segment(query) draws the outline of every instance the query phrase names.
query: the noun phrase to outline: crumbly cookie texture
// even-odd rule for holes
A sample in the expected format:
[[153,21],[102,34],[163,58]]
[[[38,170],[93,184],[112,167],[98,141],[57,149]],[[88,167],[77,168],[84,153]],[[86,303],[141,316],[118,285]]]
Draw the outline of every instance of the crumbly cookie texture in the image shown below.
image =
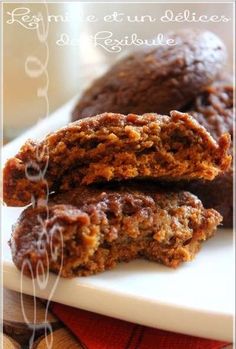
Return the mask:
[[167,266],[177,268],[182,262],[191,261],[199,249],[202,242],[212,236],[217,226],[221,222],[222,216],[213,209],[205,209],[199,199],[189,192],[163,192],[155,186],[148,185],[141,191],[133,187],[118,188],[113,190],[88,188],[82,186],[71,191],[57,194],[50,199],[47,207],[27,208],[21,215],[13,230],[10,243],[14,264],[25,274],[33,278],[37,275],[49,271],[55,272],[63,277],[85,276],[113,268],[120,262],[126,262],[138,258],[143,258],[159,262]]
[[149,112],[156,112],[162,114],[169,113],[170,110],[179,110],[186,105],[207,86],[211,84],[222,70],[226,60],[226,51],[224,45],[216,35],[208,31],[188,29],[174,33],[170,33],[165,36],[168,39],[173,39],[176,44],[172,46],[168,45],[142,49],[134,52],[118,62],[103,76],[94,82],[90,88],[83,94],[73,112],[72,120],[93,116],[105,112],[123,113],[124,114],[132,113],[141,114]]
[[54,133],[50,134],[41,142],[28,141],[14,158],[8,160],[4,169],[4,202],[10,206],[23,206],[31,202],[32,197],[36,198],[45,197],[45,193],[58,190],[58,186],[65,190],[83,184],[90,184],[98,182],[117,181],[132,179],[158,179],[170,181],[201,179],[211,180],[230,167],[231,157],[228,153],[230,142],[230,134],[221,135],[217,143],[207,131],[194,120],[190,115],[172,111],[169,117],[155,114],[145,114],[140,116],[133,114],[126,115],[110,113],[105,113],[92,118],[83,119],[70,124]]
[[[210,132],[214,139],[218,141],[221,136],[226,132],[230,134],[233,141],[233,125],[234,121],[233,98],[233,86],[223,80],[205,89],[195,100],[189,109],[189,113],[202,125]],[[230,169],[226,172],[220,175],[212,181],[195,181],[188,184],[185,188],[198,196],[207,208],[211,207],[220,212],[223,217],[223,226],[229,228],[233,226],[233,166],[231,165]],[[230,151],[233,156],[233,142],[232,140]]]

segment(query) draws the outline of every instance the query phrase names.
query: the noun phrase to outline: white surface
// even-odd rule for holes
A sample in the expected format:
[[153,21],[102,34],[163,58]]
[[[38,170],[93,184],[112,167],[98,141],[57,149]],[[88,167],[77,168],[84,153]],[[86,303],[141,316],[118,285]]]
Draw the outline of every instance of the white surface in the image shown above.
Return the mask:
[[[162,329],[179,332],[209,338],[232,341],[234,301],[234,261],[232,231],[219,230],[214,238],[205,243],[197,258],[193,262],[185,264],[176,270],[173,270],[155,263],[140,260],[125,264],[119,265],[116,269],[93,276],[84,278],[64,279],[57,280],[56,275],[50,274],[46,287],[40,287],[39,283],[23,276],[15,267],[11,260],[10,250],[7,243],[10,237],[11,229],[22,209],[2,207],[2,237],[4,286],[19,291],[29,294],[34,294],[43,298],[49,298],[58,302],[104,314],[130,321]],[[3,161],[15,154],[22,143],[29,138],[41,138],[46,134],[68,122],[70,112],[74,103],[74,99],[61,109],[14,141],[3,148]]]

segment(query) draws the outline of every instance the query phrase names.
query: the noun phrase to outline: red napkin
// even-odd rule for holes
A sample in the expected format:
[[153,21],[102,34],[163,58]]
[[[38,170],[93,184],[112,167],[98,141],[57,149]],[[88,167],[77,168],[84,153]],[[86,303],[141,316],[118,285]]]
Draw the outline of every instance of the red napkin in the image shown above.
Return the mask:
[[82,344],[83,344],[89,349],[173,349],[220,349],[230,344],[229,343],[206,339],[174,333],[142,326],[124,321],[101,315],[67,306],[57,303],[52,303],[51,311],[72,331]]

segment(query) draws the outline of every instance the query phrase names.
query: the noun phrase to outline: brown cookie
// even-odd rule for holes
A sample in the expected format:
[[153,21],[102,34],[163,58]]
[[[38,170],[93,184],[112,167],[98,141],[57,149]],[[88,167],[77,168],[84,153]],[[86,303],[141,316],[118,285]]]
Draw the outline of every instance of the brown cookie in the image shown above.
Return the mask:
[[208,87],[199,95],[198,95],[189,108],[188,111],[199,123],[205,127],[216,140],[225,133],[229,133],[233,139],[233,86],[222,82],[218,82]]
[[188,190],[199,197],[203,204],[207,208],[213,208],[219,212],[223,217],[223,228],[233,228],[233,169],[231,168],[226,174],[220,175],[211,182],[207,181],[194,181],[187,184],[188,185],[181,186],[182,189]]
[[23,206],[30,203],[33,198],[45,198],[48,192],[57,190],[60,185],[65,191],[72,186],[101,182],[118,181],[133,179],[157,179],[167,181],[172,181],[200,179],[212,180],[219,174],[227,170],[230,165],[231,157],[227,154],[230,143],[230,135],[226,134],[220,137],[217,143],[206,130],[189,115],[173,111],[170,116],[151,114],[138,115],[132,114],[126,115],[110,113],[105,113],[92,118],[86,118],[70,124],[54,133],[50,134],[40,142],[29,141],[22,147],[17,155],[7,161],[4,170],[4,200],[6,204],[14,206]]
[[29,208],[22,213],[17,223],[14,227],[10,244],[14,263],[25,274],[32,277],[47,271],[53,271],[63,277],[83,276],[93,274],[112,268],[119,262],[132,260],[136,258],[144,258],[159,262],[170,267],[177,267],[180,263],[192,260],[199,249],[202,242],[212,236],[222,218],[219,213],[212,209],[205,209],[198,198],[187,192],[167,192],[159,191],[156,186],[143,191],[127,188],[108,190],[93,189],[81,186],[71,191],[56,195],[50,200],[47,207]]
[[169,39],[173,39],[176,45],[172,46],[167,45],[141,49],[132,53],[125,58],[119,61],[103,76],[94,82],[90,88],[82,95],[73,113],[72,121],[82,118],[106,112],[123,113],[123,114],[134,113],[141,114],[149,112],[156,112],[160,114],[165,114],[170,112],[170,110],[179,110],[186,105],[207,86],[213,82],[223,67],[226,59],[226,54],[224,45],[216,35],[208,31],[188,29],[174,33],[170,33],[165,36]]

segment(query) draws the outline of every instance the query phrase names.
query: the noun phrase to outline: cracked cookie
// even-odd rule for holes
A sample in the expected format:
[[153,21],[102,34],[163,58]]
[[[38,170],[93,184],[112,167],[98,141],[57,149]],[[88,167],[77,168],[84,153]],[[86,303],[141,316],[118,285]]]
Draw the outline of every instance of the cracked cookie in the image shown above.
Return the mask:
[[221,135],[217,143],[207,131],[188,114],[172,111],[169,116],[150,114],[139,115],[131,114],[127,115],[107,113],[74,122],[59,130],[46,136],[41,142],[29,141],[25,143],[16,156],[8,160],[4,168],[3,183],[4,202],[10,206],[23,206],[29,204],[33,198],[44,198],[48,192],[57,191],[59,187],[66,189],[72,185],[90,184],[98,182],[117,181],[132,179],[157,179],[167,181],[202,179],[211,180],[221,173],[227,170],[230,165],[231,157],[227,152],[230,145],[230,134]]
[[47,207],[27,208],[21,215],[13,230],[10,243],[14,264],[25,274],[31,277],[50,271],[58,274],[63,277],[85,276],[113,268],[120,262],[127,262],[136,258],[143,258],[158,262],[170,267],[176,267],[183,262],[191,261],[199,249],[202,242],[212,236],[222,218],[219,213],[212,209],[205,209],[197,197],[187,192],[164,192],[148,185],[142,191],[128,187],[109,190],[105,189],[93,189],[82,186],[71,191],[57,194],[50,198]]

